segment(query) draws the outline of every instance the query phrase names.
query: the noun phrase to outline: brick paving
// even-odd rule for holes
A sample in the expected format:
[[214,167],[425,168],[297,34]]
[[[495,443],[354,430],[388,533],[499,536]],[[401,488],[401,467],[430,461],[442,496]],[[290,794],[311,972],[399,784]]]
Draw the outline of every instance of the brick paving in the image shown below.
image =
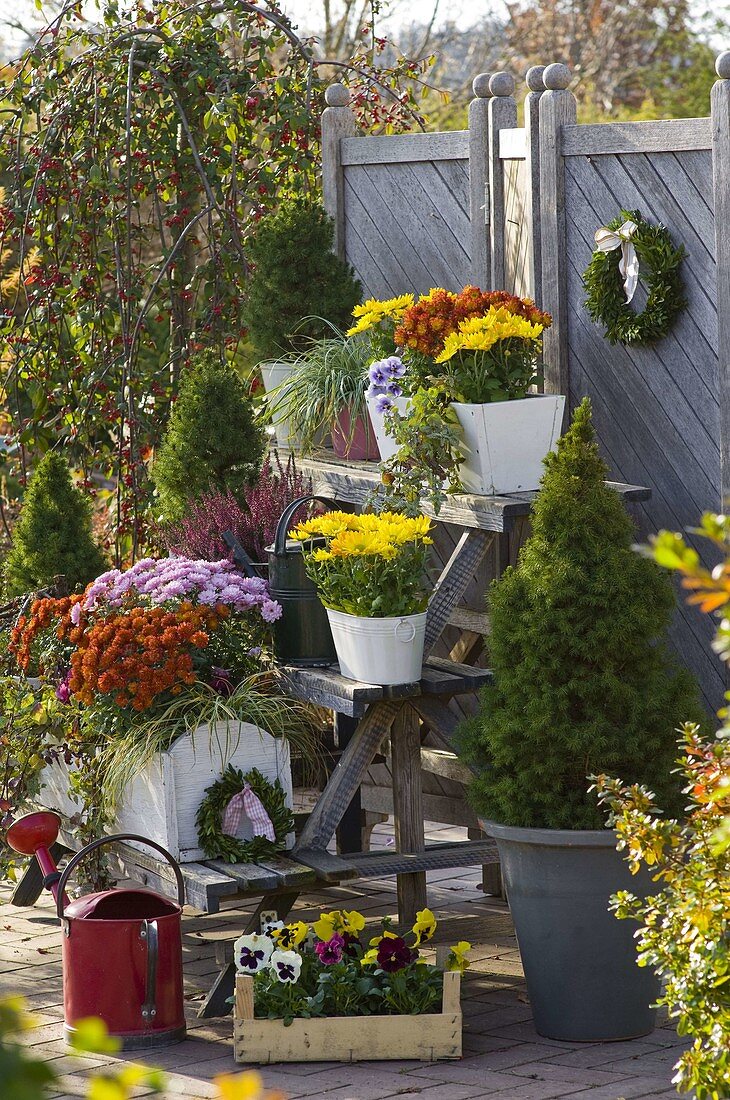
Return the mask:
[[[279,1064],[261,1068],[265,1086],[281,1090],[289,1099],[325,1097],[329,1100],[385,1100],[392,1097],[420,1096],[423,1100],[463,1100],[494,1095],[509,1100],[625,1100],[678,1097],[671,1084],[672,1070],[683,1044],[665,1020],[652,1035],[631,1042],[578,1044],[546,1040],[535,1033],[508,910],[502,902],[481,893],[477,869],[429,873],[429,902],[439,921],[438,942],[466,939],[473,944],[472,966],[463,983],[464,1055],[460,1062],[411,1062]],[[232,1056],[231,1019],[196,1020],[196,1008],[216,975],[213,940],[237,935],[249,907],[231,907],[212,917],[186,912],[183,922],[188,1038],[183,1044],[147,1053],[117,1057],[68,1055],[61,1035],[62,1013],[60,938],[47,894],[34,908],[15,908],[6,904],[11,889],[0,886],[0,994],[23,994],[33,1012],[37,1026],[23,1037],[39,1058],[51,1061],[61,1076],[53,1096],[59,1100],[85,1096],[90,1073],[118,1061],[141,1061],[163,1068],[168,1075],[165,1097],[204,1100],[217,1096],[212,1077],[236,1069]],[[300,897],[295,911],[297,919],[316,919],[322,907],[357,908],[370,918],[396,913],[394,879],[384,879]],[[441,839],[461,838],[461,832],[434,825],[430,834]],[[392,843],[387,824],[375,829],[375,847]]]

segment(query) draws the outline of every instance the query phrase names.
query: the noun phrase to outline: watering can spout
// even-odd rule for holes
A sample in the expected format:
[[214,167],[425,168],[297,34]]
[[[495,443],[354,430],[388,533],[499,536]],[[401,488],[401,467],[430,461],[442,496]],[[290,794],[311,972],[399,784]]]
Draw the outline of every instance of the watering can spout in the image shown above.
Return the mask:
[[[59,891],[58,885],[61,877],[49,850],[57,840],[62,820],[57,814],[49,811],[38,811],[24,816],[15,821],[6,831],[6,841],[13,850],[24,855],[35,856],[44,875],[43,886],[52,892],[54,898],[58,903]],[[68,899],[64,892],[64,903],[68,905]]]

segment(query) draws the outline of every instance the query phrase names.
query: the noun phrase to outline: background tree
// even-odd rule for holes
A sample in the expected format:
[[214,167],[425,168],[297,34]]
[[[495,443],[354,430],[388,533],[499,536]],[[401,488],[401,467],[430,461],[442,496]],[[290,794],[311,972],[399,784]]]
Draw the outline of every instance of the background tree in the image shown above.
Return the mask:
[[311,340],[332,336],[332,326],[344,332],[349,326],[353,308],[360,301],[361,289],[351,266],[333,253],[334,223],[318,201],[302,196],[297,196],[284,201],[277,210],[259,221],[251,238],[248,252],[255,269],[250,277],[244,316],[255,352],[260,360],[275,359],[287,354],[303,351]]
[[[97,22],[85,22],[77,4],[67,3],[18,62],[4,70],[6,86],[0,112],[0,170],[7,189],[0,207],[0,254],[7,277],[1,283],[2,401],[12,421],[19,473],[24,476],[32,456],[60,443],[93,492],[92,474],[111,480],[109,538],[118,559],[135,555],[143,542],[150,498],[146,467],[191,352],[210,346],[245,367],[247,352],[242,314],[248,263],[246,242],[252,226],[287,193],[313,194],[318,172],[319,128],[325,65],[272,1],[257,6],[244,0],[161,0],[153,5],[103,0]],[[414,113],[417,66],[403,59],[391,65],[365,48],[353,59],[337,61],[337,69],[352,86],[362,124],[398,128],[410,124]]]

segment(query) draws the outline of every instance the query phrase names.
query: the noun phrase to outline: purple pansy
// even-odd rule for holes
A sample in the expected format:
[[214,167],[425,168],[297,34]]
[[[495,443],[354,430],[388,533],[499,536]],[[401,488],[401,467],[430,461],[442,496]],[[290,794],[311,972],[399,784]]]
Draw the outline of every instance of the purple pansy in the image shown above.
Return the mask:
[[336,933],[327,941],[315,943],[315,951],[321,963],[328,966],[336,964],[342,961],[343,953],[346,946],[346,941],[342,935]]

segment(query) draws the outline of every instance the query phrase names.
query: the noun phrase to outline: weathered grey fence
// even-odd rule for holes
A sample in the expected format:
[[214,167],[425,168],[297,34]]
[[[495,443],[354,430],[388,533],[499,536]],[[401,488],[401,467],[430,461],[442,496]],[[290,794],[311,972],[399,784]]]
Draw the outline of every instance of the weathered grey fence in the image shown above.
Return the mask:
[[[368,295],[388,296],[438,285],[457,290],[468,282],[531,294],[555,319],[545,338],[546,388],[569,395],[569,409],[589,394],[602,451],[616,480],[651,486],[653,498],[639,509],[639,533],[643,537],[663,527],[681,530],[695,525],[704,509],[719,509],[730,488],[730,52],[719,57],[710,118],[618,124],[578,125],[568,69],[563,64],[530,69],[523,127],[518,127],[513,78],[505,73],[476,77],[467,132],[374,138],[358,137],[343,87],[329,88],[323,120],[325,202],[336,220],[338,249],[353,263]],[[683,268],[688,304],[669,336],[651,348],[612,347],[584,310],[582,274],[591,258],[595,231],[623,209],[638,209],[649,220],[663,223],[688,252]],[[712,621],[681,603],[671,635],[685,663],[698,675],[709,704],[720,705],[725,683],[724,671],[711,652]]]

